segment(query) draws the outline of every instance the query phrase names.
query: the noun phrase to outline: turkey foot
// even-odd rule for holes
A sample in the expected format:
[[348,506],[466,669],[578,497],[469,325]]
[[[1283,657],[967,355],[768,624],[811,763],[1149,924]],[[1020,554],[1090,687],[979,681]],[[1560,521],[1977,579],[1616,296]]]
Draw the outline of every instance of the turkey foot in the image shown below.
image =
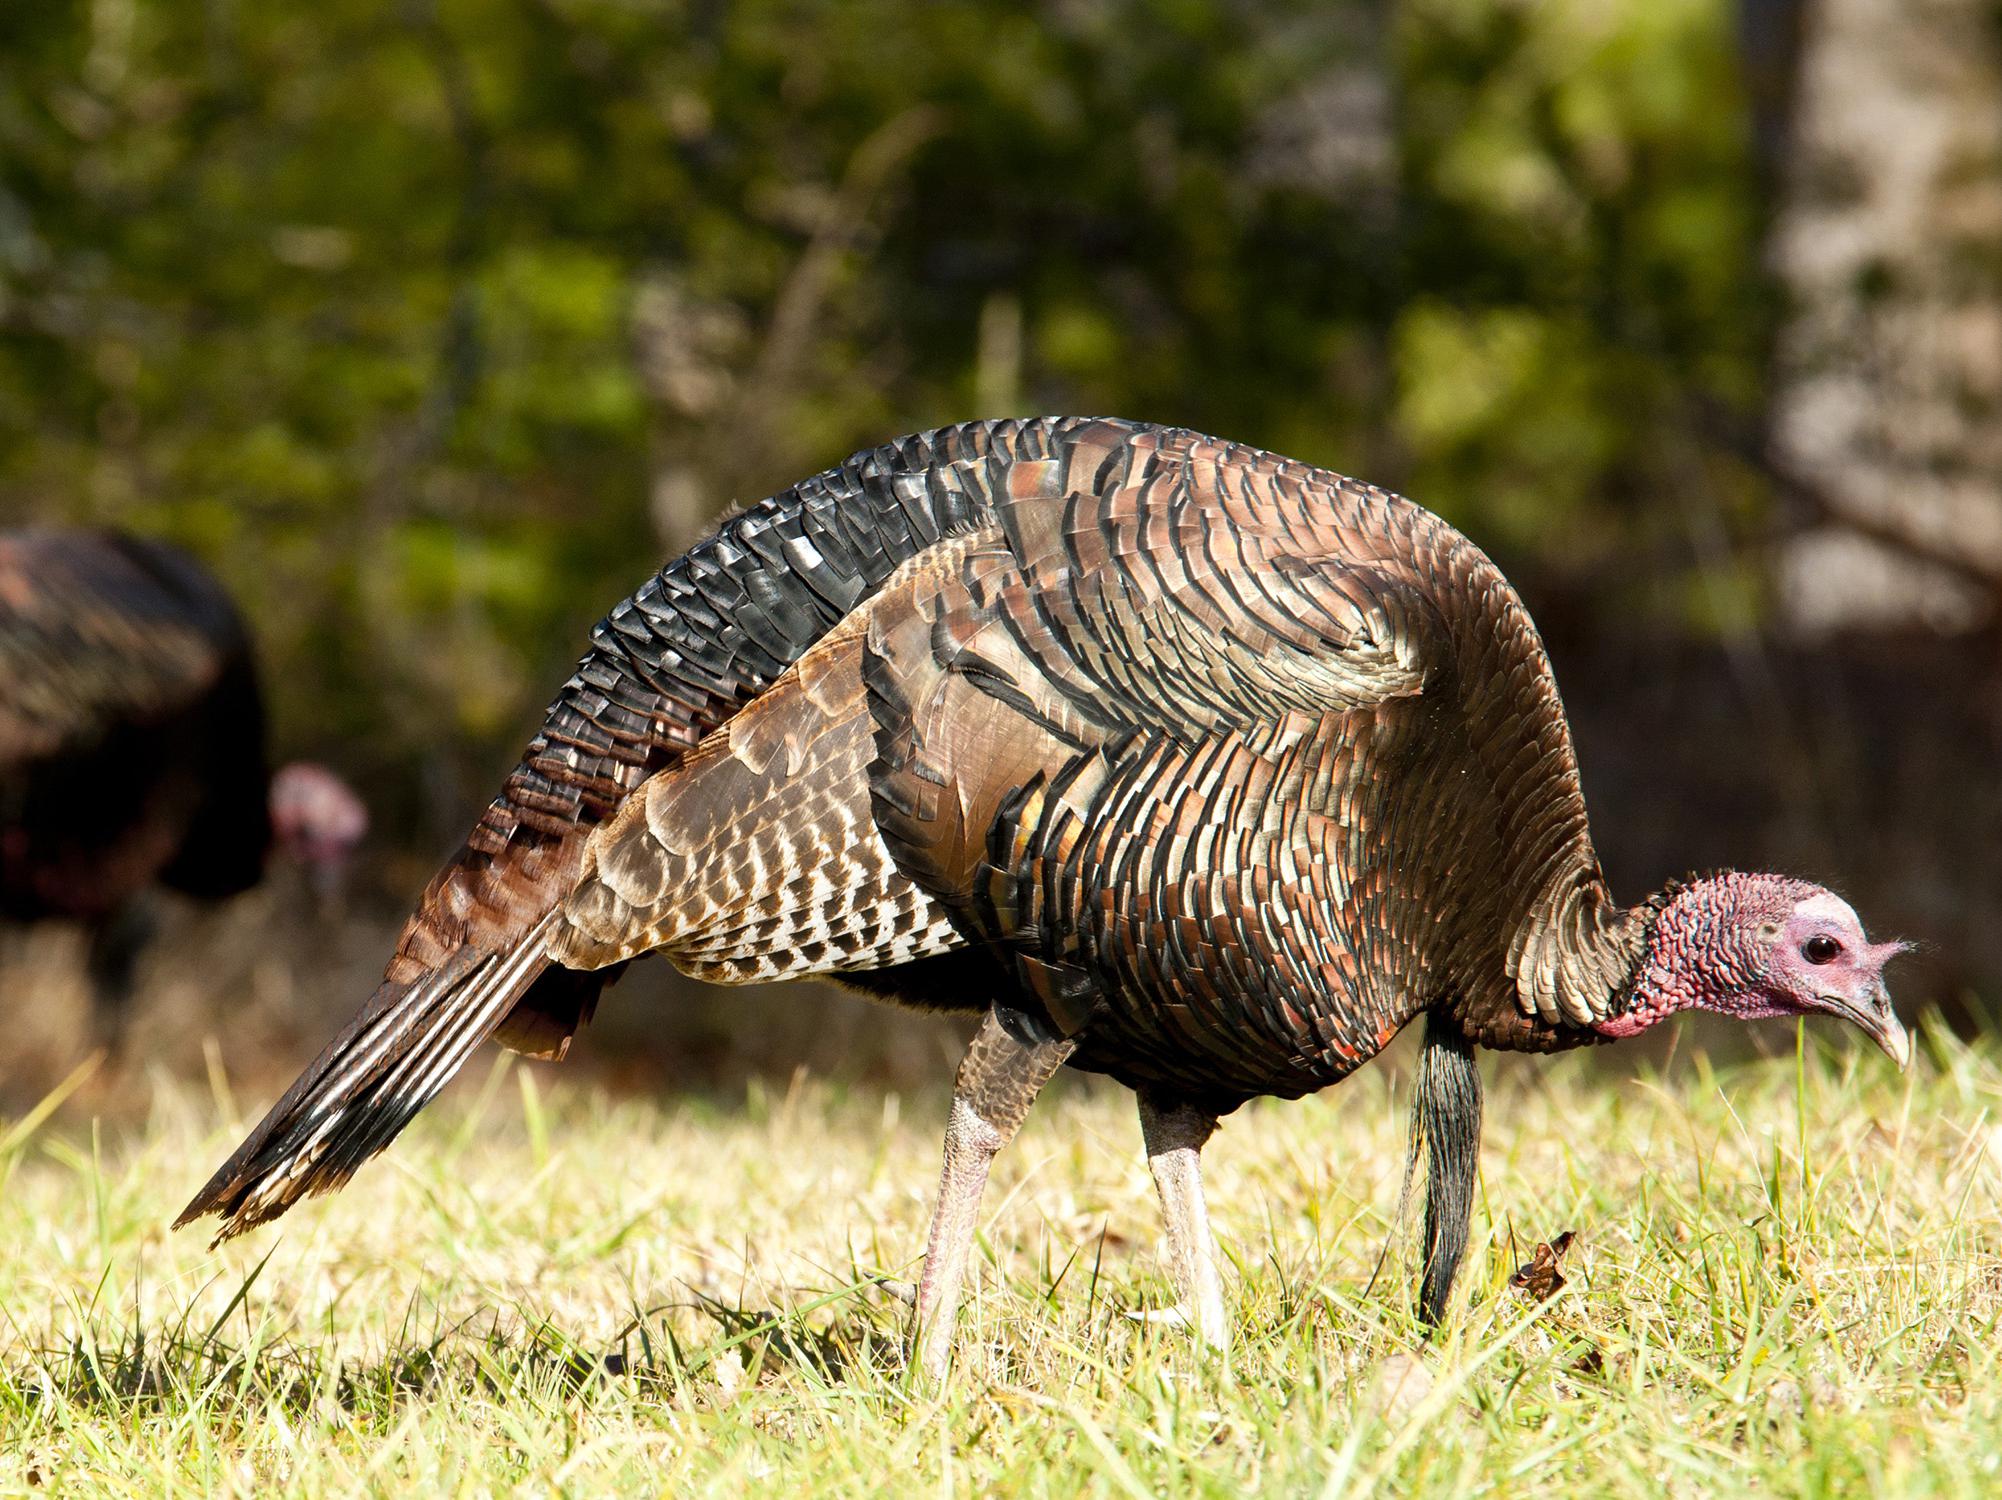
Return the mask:
[[943,1379],[949,1364],[956,1309],[977,1223],[977,1214],[994,1155],[1013,1138],[1037,1095],[1076,1047],[1072,1041],[1042,1037],[1036,1023],[1018,1013],[987,1012],[959,1068],[946,1135],[940,1193],[929,1234],[926,1258],[918,1289],[914,1327],[917,1359],[927,1378]]
[[1165,1220],[1170,1268],[1180,1301],[1178,1307],[1142,1317],[1142,1321],[1192,1326],[1203,1346],[1223,1351],[1228,1341],[1222,1289],[1200,1174],[1200,1151],[1216,1127],[1216,1118],[1184,1103],[1166,1104],[1144,1093],[1138,1097],[1143,1137]]

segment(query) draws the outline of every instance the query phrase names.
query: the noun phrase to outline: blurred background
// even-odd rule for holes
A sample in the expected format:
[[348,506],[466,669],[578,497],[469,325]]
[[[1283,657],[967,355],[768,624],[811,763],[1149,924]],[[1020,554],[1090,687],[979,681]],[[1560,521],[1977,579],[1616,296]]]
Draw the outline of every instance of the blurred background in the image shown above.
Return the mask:
[[[1883,933],[1924,944],[1894,975],[1899,1002],[1970,1027],[2002,992],[2002,23],[1993,0],[1409,0],[1405,3],[789,3],[647,0],[91,0],[0,8],[0,526],[89,522],[178,540],[226,580],[257,637],[276,757],[312,756],[361,789],[374,821],[344,901],[316,904],[283,872],[220,910],[173,906],[140,965],[130,1041],[106,1079],[220,1071],[253,1092],[284,1082],[370,989],[409,901],[499,782],[600,614],[716,516],[894,434],[971,417],[1071,411],[1185,424],[1394,486],[1450,518],[1498,558],[1544,629],[1577,732],[1600,851],[1621,897],[1711,864],[1784,868],[1832,883]],[[820,991],[705,992],[652,965],[616,989],[572,1056],[634,1085],[741,1087],[745,1075],[806,1065],[861,1079],[941,1079],[952,1030]],[[48,924],[0,934],[0,1096],[32,1100],[89,1049],[75,935]]]

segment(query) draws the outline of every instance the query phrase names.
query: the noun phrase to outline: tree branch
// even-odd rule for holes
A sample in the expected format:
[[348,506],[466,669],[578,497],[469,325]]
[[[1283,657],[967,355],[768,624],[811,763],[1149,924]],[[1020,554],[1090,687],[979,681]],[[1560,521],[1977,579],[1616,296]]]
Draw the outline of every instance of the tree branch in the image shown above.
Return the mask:
[[1951,573],[1987,593],[2002,597],[2002,559],[1984,558],[1927,535],[1895,516],[1863,514],[1837,499],[1834,495],[1775,461],[1765,464],[1766,473],[1786,497],[1807,508],[1820,520],[1911,558]]
[[2002,558],[1978,556],[1956,548],[1892,516],[1863,514],[1822,486],[1806,478],[1714,403],[1693,399],[1692,425],[1765,477],[1782,496],[1824,524],[1843,529],[1914,560],[1940,568],[2002,600]]

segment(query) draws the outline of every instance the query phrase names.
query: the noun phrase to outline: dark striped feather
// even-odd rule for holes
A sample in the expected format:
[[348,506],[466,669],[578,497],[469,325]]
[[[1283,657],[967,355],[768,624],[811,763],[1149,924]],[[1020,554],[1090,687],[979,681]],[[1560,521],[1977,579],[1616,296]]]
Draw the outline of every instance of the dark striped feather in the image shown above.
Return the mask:
[[556,919],[551,913],[506,952],[474,958],[469,953],[404,990],[385,985],[357,1018],[326,1048],[175,1220],[177,1228],[211,1212],[224,1218],[213,1244],[274,1218],[306,1196],[333,1191],[346,1183],[363,1162],[385,1147],[461,1068],[474,1049],[490,1036],[549,961],[543,944]]

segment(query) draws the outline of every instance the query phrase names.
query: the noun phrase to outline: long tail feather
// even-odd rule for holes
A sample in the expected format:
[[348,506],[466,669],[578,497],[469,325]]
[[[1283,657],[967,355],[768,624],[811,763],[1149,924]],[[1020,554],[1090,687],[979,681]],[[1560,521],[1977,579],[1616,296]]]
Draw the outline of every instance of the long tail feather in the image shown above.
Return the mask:
[[487,1036],[544,1055],[559,1055],[620,963],[582,974],[546,954],[552,910],[576,886],[586,842],[642,784],[668,770],[763,692],[902,565],[940,542],[994,520],[997,499],[1055,481],[1077,464],[1096,473],[1137,429],[1113,422],[1049,419],[972,424],[914,435],[865,453],[737,514],[646,582],[593,629],[590,648],[552,702],[542,728],[460,849],[434,877],[400,938],[385,979],[361,1014],[307,1070],[182,1214],[180,1223],[214,1212],[224,1239],[272,1218],[306,1195],[339,1188],[367,1157],[385,1146]]
[[181,1213],[176,1228],[212,1212],[223,1218],[217,1243],[274,1218],[306,1196],[339,1189],[365,1160],[384,1148],[458,1071],[478,1045],[494,1032],[523,993],[549,963],[544,941],[556,918],[553,913],[539,921],[514,947],[500,954],[480,955],[468,949],[412,986],[384,985],[359,1016],[325,1049]]

